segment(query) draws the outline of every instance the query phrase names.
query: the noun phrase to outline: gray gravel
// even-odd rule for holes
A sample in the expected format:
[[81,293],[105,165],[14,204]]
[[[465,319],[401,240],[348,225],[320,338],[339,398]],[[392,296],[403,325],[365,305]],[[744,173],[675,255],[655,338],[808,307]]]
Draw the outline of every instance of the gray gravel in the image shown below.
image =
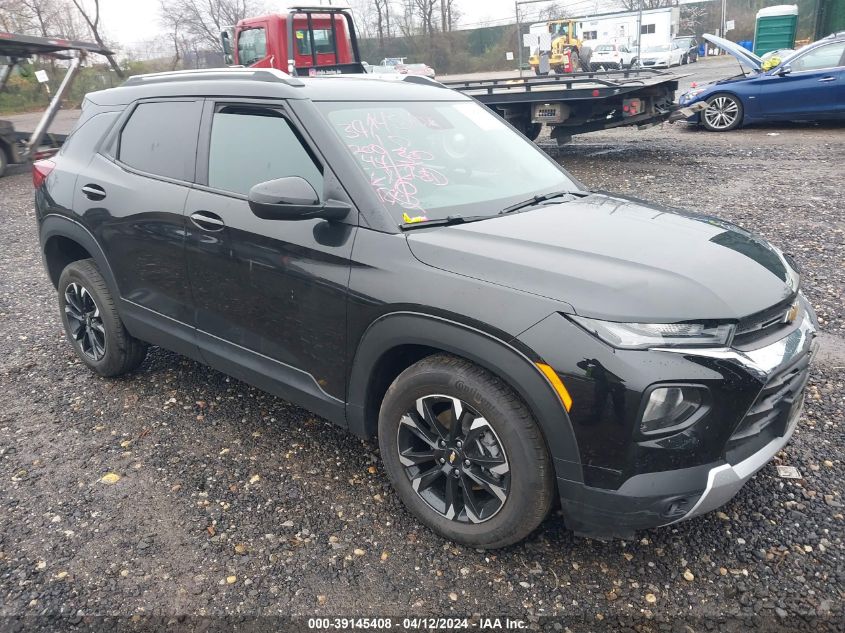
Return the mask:
[[[0,614],[0,628],[51,628],[40,619],[20,620],[23,616],[59,615],[84,624],[83,616],[262,615],[511,615],[545,630],[843,630],[843,617],[843,448],[845,345],[843,218],[845,131],[841,126],[755,128],[721,136],[669,125],[645,131],[621,131],[584,136],[559,152],[559,159],[587,184],[723,216],[758,231],[794,255],[804,269],[806,291],[822,318],[828,352],[812,372],[805,416],[792,442],[776,460],[800,469],[802,481],[778,479],[774,465],[767,465],[723,511],[669,528],[641,532],[636,542],[576,540],[554,515],[528,541],[503,551],[484,553],[450,544],[431,534],[404,511],[383,473],[375,444],[360,442],[307,412],[169,352],[155,349],[137,374],[118,380],[99,379],[76,361],[62,335],[53,290],[42,270],[36,242],[29,176],[24,170],[0,181]],[[121,476],[113,485],[100,482],[108,472]]]

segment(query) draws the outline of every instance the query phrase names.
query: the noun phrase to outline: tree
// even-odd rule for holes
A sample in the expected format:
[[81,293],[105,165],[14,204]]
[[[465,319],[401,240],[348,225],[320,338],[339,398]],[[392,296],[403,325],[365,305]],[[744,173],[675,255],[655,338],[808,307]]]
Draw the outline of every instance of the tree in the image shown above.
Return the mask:
[[[93,0],[93,9],[89,11],[86,7],[83,0],[71,0],[79,13],[88,25],[92,36],[100,47],[106,48],[103,38],[100,31],[100,13],[99,0]],[[117,63],[113,55],[106,55],[107,59],[110,65],[118,77],[124,79],[124,73]]]
[[626,10],[633,11],[639,10],[641,6],[643,10],[654,9],[678,6],[679,2],[678,0],[620,0]]
[[247,17],[259,15],[265,11],[261,0],[161,0],[162,15],[170,27],[178,26],[180,37],[191,35],[191,40],[209,49],[222,52],[222,46],[219,36],[221,31]]
[[423,34],[427,34],[431,39],[436,29],[435,25],[437,16],[436,11],[442,0],[413,0],[413,7],[415,15],[419,18]]

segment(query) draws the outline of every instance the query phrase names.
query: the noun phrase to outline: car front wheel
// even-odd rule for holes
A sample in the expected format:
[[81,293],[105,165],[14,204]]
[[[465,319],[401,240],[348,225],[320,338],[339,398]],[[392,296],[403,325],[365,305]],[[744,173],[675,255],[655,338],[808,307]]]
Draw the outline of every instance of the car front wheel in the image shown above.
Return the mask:
[[482,368],[466,360],[446,355],[436,355],[424,359],[402,372],[388,389],[381,407],[379,419],[379,444],[386,471],[406,507],[423,523],[446,538],[475,548],[499,548],[518,542],[536,529],[550,510],[554,489],[551,463],[541,432],[526,406],[505,383]]
[[743,116],[743,108],[742,104],[737,97],[726,93],[717,93],[707,99],[708,107],[702,111],[701,117],[701,121],[704,127],[710,131],[717,131],[722,132],[732,130],[741,124]]
[[61,319],[68,339],[77,355],[90,369],[103,376],[115,376],[127,373],[138,367],[146,356],[147,345],[131,336],[126,330],[119,316],[109,289],[93,260],[87,259],[73,262],[67,265],[60,276],[58,287],[58,296]]

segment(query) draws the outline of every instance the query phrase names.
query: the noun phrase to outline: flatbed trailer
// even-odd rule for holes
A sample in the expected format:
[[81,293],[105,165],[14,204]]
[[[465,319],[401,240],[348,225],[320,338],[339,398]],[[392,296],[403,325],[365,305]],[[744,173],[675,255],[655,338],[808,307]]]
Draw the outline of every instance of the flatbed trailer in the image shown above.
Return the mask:
[[10,121],[0,120],[0,178],[5,172],[6,165],[24,163],[48,155],[52,151],[56,151],[67,137],[62,134],[48,134],[49,127],[61,106],[61,101],[68,92],[88,53],[112,55],[111,51],[93,43],[56,38],[47,38],[0,32],[0,92],[4,89],[15,66],[29,58],[36,55],[69,61],[63,79],[35,128],[31,134],[16,131]]
[[444,85],[473,97],[502,116],[533,141],[538,137],[544,124],[552,128],[551,135],[560,145],[568,142],[573,135],[616,127],[634,125],[645,128],[669,120],[684,119],[694,114],[694,110],[679,107],[675,102],[675,94],[679,86],[679,80],[688,75],[679,75],[646,68],[637,68],[621,71],[596,71],[537,77],[443,81]]

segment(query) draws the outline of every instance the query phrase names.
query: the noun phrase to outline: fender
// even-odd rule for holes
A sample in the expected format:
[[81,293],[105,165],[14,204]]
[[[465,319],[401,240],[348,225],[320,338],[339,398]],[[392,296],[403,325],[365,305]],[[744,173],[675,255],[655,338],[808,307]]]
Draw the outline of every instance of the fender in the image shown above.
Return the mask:
[[[56,236],[65,237],[73,240],[85,248],[95,261],[112,294],[116,298],[122,298],[115,278],[104,252],[95,238],[82,224],[66,216],[54,214],[49,214],[44,217],[39,229],[42,258],[43,264],[49,275],[49,269],[47,265],[45,247],[49,239]],[[51,279],[55,286],[57,282]]]
[[377,431],[377,419],[366,419],[365,411],[369,380],[379,360],[390,350],[401,345],[424,345],[463,357],[481,366],[506,381],[524,400],[539,423],[559,477],[581,482],[583,478],[576,439],[567,413],[554,390],[528,356],[529,350],[521,351],[511,344],[475,328],[439,317],[413,312],[398,312],[381,316],[368,327],[360,341],[351,366],[347,404],[347,420],[350,431],[363,438],[373,437]]

